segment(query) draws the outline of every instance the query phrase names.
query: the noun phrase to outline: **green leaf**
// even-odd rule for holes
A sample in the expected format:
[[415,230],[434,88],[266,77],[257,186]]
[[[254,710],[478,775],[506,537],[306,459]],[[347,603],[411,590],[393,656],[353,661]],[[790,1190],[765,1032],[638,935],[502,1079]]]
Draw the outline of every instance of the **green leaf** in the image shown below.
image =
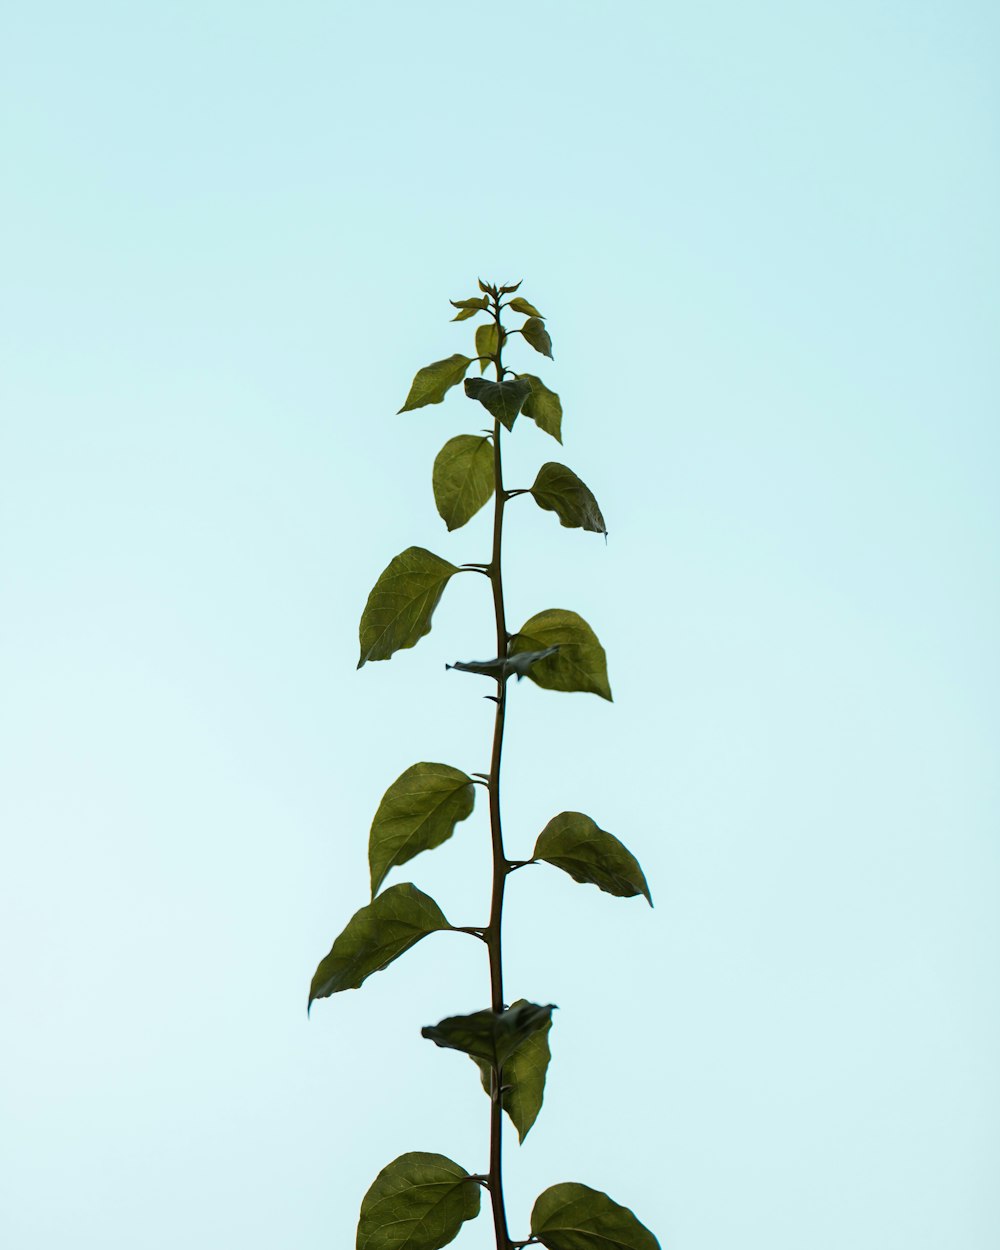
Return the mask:
[[525,374],[519,376],[530,384],[531,394],[525,402],[522,410],[524,414],[536,423],[540,429],[549,434],[561,443],[561,432],[562,410],[560,398],[557,393],[551,391],[536,376]]
[[499,287],[499,294],[511,293],[515,291],[519,288],[523,281],[523,279],[512,285],[507,285]]
[[472,360],[462,354],[454,354],[446,359],[435,362],[419,370],[415,376],[405,402],[399,413],[409,411],[426,405],[441,403],[449,389],[462,381]]
[[379,577],[369,596],[360,621],[359,634],[361,651],[358,668],[367,662],[388,659],[398,650],[411,648],[430,631],[432,615],[450,578],[459,571],[458,567],[425,549],[414,546],[395,556]]
[[435,902],[410,883],[402,883],[391,887],[355,913],[315,971],[310,990],[309,1003],[344,990],[359,988],[367,977],[384,968],[429,933],[451,929],[450,925]]
[[637,1218],[631,1210],[613,1201],[607,1194],[577,1183],[563,1183],[548,1188],[536,1199],[531,1216],[531,1233],[549,1250],[660,1250],[658,1240]]
[[577,614],[569,610],[551,609],[535,614],[511,640],[511,655],[553,646],[559,647],[557,653],[535,664],[528,673],[529,678],[543,688],[558,691],[580,691],[593,693],[610,701],[612,697],[607,675],[605,651],[589,625]]
[[478,327],[475,334],[475,345],[477,357],[490,357],[479,361],[482,374],[498,353],[499,337],[497,326],[495,321]]
[[421,1030],[422,1036],[435,1042],[439,1047],[459,1050],[499,1070],[522,1042],[549,1024],[554,1005],[541,1006],[523,1001],[499,1013],[489,1010],[447,1018],[435,1026],[426,1026]]
[[526,300],[520,297],[516,297],[510,301],[508,306],[513,312],[523,314],[532,317],[543,319],[543,315],[531,304]]
[[514,674],[520,682],[534,663],[555,653],[559,648],[551,647],[539,652],[524,652],[514,656],[481,661],[459,662],[446,665],[446,669],[475,673],[497,679]]
[[619,897],[634,897],[643,894],[652,907],[651,894],[641,867],[629,850],[613,835],[602,829],[588,816],[578,812],[567,811],[561,813],[551,820],[539,835],[532,856],[533,860],[542,860],[565,871],[577,882],[595,884],[603,891]]
[[436,506],[449,531],[462,527],[492,497],[494,489],[494,471],[492,442],[488,437],[473,435],[459,435],[449,440],[437,455],[433,466],[432,481]]
[[480,1186],[462,1167],[443,1155],[423,1152],[410,1152],[400,1156],[379,1173],[362,1202],[357,1232],[356,1250],[439,1250],[454,1239],[464,1222],[477,1216],[480,1210]]
[[553,359],[551,338],[539,316],[532,316],[521,326],[521,333],[528,343],[538,352]]
[[589,531],[603,534],[607,533],[602,513],[593,494],[583,481],[567,467],[556,462],[547,462],[541,466],[531,490],[536,502],[541,508],[556,512],[563,527],[578,527]]
[[473,780],[460,770],[444,764],[423,762],[409,767],[388,788],[381,800],[370,830],[369,855],[372,897],[376,894],[389,870],[408,861],[423,851],[435,848],[451,837],[457,824],[467,818],[473,810],[475,798]]
[[465,380],[465,391],[470,398],[478,399],[489,412],[500,421],[508,430],[512,429],[516,417],[531,393],[531,386],[527,381],[518,378],[497,383],[480,378]]
[[483,283],[482,279],[477,279],[478,285],[481,291],[485,293],[491,294],[494,292],[495,288]]
[[[517,1047],[504,1064],[502,1080],[502,1105],[517,1130],[521,1144],[537,1118],[542,1105],[547,1071],[551,1056],[548,1039],[551,1023],[551,1019],[542,1028],[531,1034]],[[487,1094],[491,1093],[492,1069],[488,1063],[480,1059],[475,1059],[481,1074],[483,1087]],[[525,1005],[525,999],[512,1003],[512,1009]]]
[[457,322],[473,317],[480,311],[486,310],[490,301],[485,297],[448,302],[461,311],[451,320]]

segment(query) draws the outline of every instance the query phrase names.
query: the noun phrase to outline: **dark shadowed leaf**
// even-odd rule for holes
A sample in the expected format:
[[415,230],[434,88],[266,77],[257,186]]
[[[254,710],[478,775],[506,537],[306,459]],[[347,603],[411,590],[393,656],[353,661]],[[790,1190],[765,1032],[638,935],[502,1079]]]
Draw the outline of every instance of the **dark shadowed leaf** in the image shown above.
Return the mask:
[[537,684],[549,690],[592,692],[610,701],[612,697],[608,681],[605,652],[590,626],[577,614],[569,610],[549,609],[529,619],[511,641],[511,654],[540,650],[554,646],[559,649],[556,653],[534,664],[527,676]]
[[452,836],[457,823],[466,819],[474,808],[475,788],[471,778],[462,771],[444,764],[424,762],[411,766],[392,783],[383,796],[371,826],[369,845],[369,857],[372,897],[376,894],[389,870],[408,861],[421,852],[437,847]]
[[415,409],[430,404],[436,404],[442,402],[448,390],[463,380],[469,366],[472,362],[470,358],[460,354],[455,354],[445,359],[431,364],[419,370],[414,378],[408,395],[400,413]]
[[474,316],[488,307],[489,301],[486,297],[454,301],[449,301],[453,306],[460,310],[452,321],[462,321]]
[[551,338],[540,317],[535,316],[528,319],[521,328],[521,332],[526,341],[538,352],[553,359]]
[[356,1250],[439,1250],[454,1239],[464,1222],[477,1216],[480,1210],[480,1187],[463,1168],[443,1155],[421,1152],[410,1152],[400,1156],[379,1173],[362,1202],[357,1232]]
[[446,669],[451,669],[483,675],[496,679],[514,674],[520,682],[533,664],[555,653],[558,648],[548,648],[538,652],[524,652],[504,659],[496,658],[490,660],[462,662],[446,665]]
[[522,408],[523,414],[534,421],[538,427],[561,443],[561,429],[562,413],[561,402],[558,394],[548,389],[540,379],[533,375],[524,374],[520,377],[529,383],[532,391]]
[[423,1036],[441,1047],[459,1050],[498,1069],[502,1067],[522,1042],[550,1022],[554,1005],[540,1006],[522,1000],[519,1004],[499,1013],[485,1010],[468,1015],[447,1018],[435,1026],[425,1026],[421,1031]]
[[449,440],[438,454],[433,465],[432,482],[436,506],[449,531],[462,527],[493,496],[494,484],[493,450],[491,439],[480,435],[459,435]]
[[475,334],[475,345],[477,357],[486,358],[479,360],[481,374],[485,372],[491,361],[496,355],[498,350],[499,336],[495,321],[478,327]]
[[541,508],[556,512],[563,527],[578,527],[589,531],[603,534],[607,533],[602,513],[593,494],[583,481],[567,467],[556,462],[547,462],[541,466],[531,489],[531,493]]
[[367,977],[385,967],[429,933],[451,928],[435,901],[408,882],[390,888],[356,913],[335,941],[329,953],[319,964],[311,984],[309,1003],[337,992],[360,987]]
[[531,1233],[549,1250],[659,1250],[659,1243],[654,1235],[639,1221],[631,1210],[613,1201],[607,1194],[576,1183],[563,1183],[548,1188],[536,1199],[531,1216]]
[[395,557],[379,577],[369,596],[360,621],[359,632],[361,652],[358,667],[369,661],[386,660],[398,650],[411,648],[430,631],[432,615],[450,578],[460,570],[454,565],[421,547],[410,547]]
[[480,378],[465,380],[465,393],[471,398],[476,399],[510,431],[517,416],[531,392],[530,383],[518,378],[498,383]]
[[532,317],[543,319],[543,315],[531,304],[526,300],[520,297],[516,297],[510,301],[508,306],[513,312],[523,314]]
[[652,907],[651,895],[641,867],[633,855],[616,837],[600,828],[590,817],[578,812],[562,812],[550,821],[539,835],[532,855],[532,859],[544,861],[565,871],[577,882],[595,884],[603,891],[622,898],[644,895]]
[[[542,1105],[547,1069],[551,1057],[548,1039],[552,1019],[520,1043],[504,1064],[502,1080],[502,1105],[517,1130],[522,1143],[537,1117]],[[483,1087],[487,1094],[491,1093],[492,1067],[482,1059],[475,1059],[481,1074]],[[525,999],[512,1003],[512,1010],[525,1004]]]

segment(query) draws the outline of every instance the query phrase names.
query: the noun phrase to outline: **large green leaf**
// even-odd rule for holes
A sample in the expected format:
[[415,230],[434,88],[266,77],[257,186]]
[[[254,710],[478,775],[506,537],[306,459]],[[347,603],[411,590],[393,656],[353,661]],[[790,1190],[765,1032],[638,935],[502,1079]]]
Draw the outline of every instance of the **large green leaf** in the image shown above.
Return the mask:
[[451,837],[457,824],[471,814],[474,805],[475,787],[472,779],[460,770],[445,764],[422,762],[409,767],[392,783],[383,796],[372,823],[369,842],[369,857],[372,897],[376,895],[389,870],[408,861],[423,851],[435,848]]
[[532,316],[521,326],[521,332],[526,341],[538,352],[553,359],[551,338],[540,317]]
[[446,359],[435,362],[419,370],[414,378],[408,395],[400,413],[415,409],[430,404],[436,404],[442,402],[448,390],[462,381],[472,360],[462,354],[454,354]]
[[450,925],[435,902],[410,883],[402,883],[391,887],[355,913],[315,972],[310,989],[309,1003],[337,992],[360,987],[367,977],[384,968],[429,933],[451,929]]
[[548,389],[540,379],[534,375],[524,374],[519,376],[530,384],[531,392],[522,409],[524,415],[534,421],[538,427],[561,443],[561,431],[562,411],[561,402],[558,394]]
[[488,1009],[471,1014],[446,1018],[435,1026],[425,1026],[421,1031],[423,1036],[441,1047],[459,1050],[499,1070],[523,1041],[550,1023],[554,1005],[541,1006],[523,1001],[498,1014]]
[[543,319],[543,315],[531,304],[526,300],[521,297],[516,297],[510,301],[508,306],[513,312],[523,314],[532,317]]
[[659,1242],[649,1229],[640,1222],[631,1210],[613,1201],[607,1194],[577,1183],[562,1183],[548,1188],[536,1199],[531,1216],[531,1232],[549,1250],[659,1250]]
[[607,533],[602,513],[594,495],[582,480],[567,467],[556,462],[548,462],[542,465],[530,490],[540,508],[556,512],[563,527],[578,527],[589,531],[603,534]]
[[652,907],[651,895],[642,868],[629,850],[613,835],[602,829],[587,815],[567,810],[554,817],[539,834],[532,856],[533,860],[542,860],[565,871],[577,882],[595,884],[603,891],[622,898],[644,895]]
[[560,691],[580,691],[594,693],[610,701],[612,697],[608,681],[605,652],[590,626],[577,614],[569,610],[551,609],[537,614],[528,620],[512,640],[510,648],[512,654],[557,646],[558,652],[534,664],[528,673],[529,678],[545,689]]
[[[502,1105],[517,1130],[522,1143],[537,1117],[542,1106],[547,1069],[551,1058],[548,1037],[551,1027],[551,1018],[544,1026],[531,1034],[520,1043],[504,1064],[502,1079]],[[491,1093],[492,1071],[490,1064],[481,1059],[474,1059],[480,1070],[483,1087],[487,1093]],[[525,1004],[525,999],[512,1003],[512,1010]]]
[[400,1156],[379,1173],[362,1202],[357,1232],[356,1250],[438,1250],[453,1240],[464,1222],[477,1216],[480,1210],[480,1186],[463,1168],[443,1155],[423,1152],[410,1152]]
[[480,435],[459,435],[449,440],[437,455],[433,466],[432,481],[436,506],[449,531],[462,527],[491,497],[494,489],[493,447],[490,438]]
[[531,392],[530,384],[519,378],[504,381],[499,383],[480,378],[465,380],[465,392],[471,398],[476,399],[509,430],[513,427],[514,422]]
[[486,297],[454,301],[448,301],[461,311],[451,320],[456,322],[471,318],[488,307],[489,301]]
[[496,323],[492,322],[478,327],[475,334],[475,346],[477,356],[487,358],[479,360],[481,375],[496,356],[501,342]]
[[358,669],[366,662],[389,659],[397,650],[411,648],[430,631],[432,615],[450,578],[459,571],[457,566],[423,548],[413,546],[394,557],[379,577],[368,598],[359,626],[360,654]]

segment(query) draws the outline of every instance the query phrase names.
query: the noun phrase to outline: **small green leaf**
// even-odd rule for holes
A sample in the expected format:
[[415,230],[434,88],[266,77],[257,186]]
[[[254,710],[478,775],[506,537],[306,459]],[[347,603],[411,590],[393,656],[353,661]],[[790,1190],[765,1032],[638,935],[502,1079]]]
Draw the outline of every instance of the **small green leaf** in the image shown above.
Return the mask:
[[[551,1058],[548,1037],[551,1027],[551,1019],[543,1027],[530,1035],[517,1047],[504,1064],[502,1080],[502,1105],[518,1132],[521,1144],[536,1120],[542,1106],[547,1069]],[[492,1069],[488,1063],[480,1059],[475,1059],[481,1074],[483,1087],[488,1095],[491,1091]],[[525,999],[512,1003],[512,1010],[525,1004]]]
[[551,338],[540,317],[532,316],[521,326],[521,333],[528,343],[538,352],[553,359]]
[[602,829],[587,815],[569,811],[561,813],[550,821],[539,835],[532,856],[533,860],[542,860],[565,871],[577,882],[595,884],[603,891],[619,897],[634,897],[643,894],[652,907],[651,894],[641,867],[629,850],[613,835]]
[[485,297],[448,302],[461,311],[451,320],[457,322],[473,317],[479,312],[488,308],[489,300]]
[[426,1026],[421,1030],[422,1036],[435,1042],[439,1047],[459,1050],[499,1070],[523,1041],[549,1024],[554,1005],[543,1006],[522,1001],[517,1005],[498,1013],[486,1009],[472,1014],[447,1018],[435,1026]]
[[459,571],[456,566],[423,548],[412,546],[395,557],[381,574],[369,595],[359,626],[360,649],[359,669],[365,662],[388,659],[398,650],[411,648],[430,631],[432,615],[450,578]]
[[473,780],[460,770],[444,764],[424,762],[411,766],[392,783],[383,796],[371,826],[369,844],[369,857],[372,897],[376,895],[389,870],[408,861],[423,851],[436,848],[451,837],[457,824],[467,818],[473,810],[475,797]]
[[505,658],[497,658],[482,661],[458,662],[446,665],[447,671],[451,669],[483,675],[496,679],[514,674],[520,682],[533,664],[555,653],[559,648],[551,647],[539,652],[525,652]]
[[603,534],[607,533],[602,513],[593,494],[583,481],[567,467],[556,462],[548,462],[542,465],[530,490],[540,508],[556,512],[563,527],[578,527],[589,531]]
[[436,507],[450,532],[462,526],[492,497],[494,489],[494,471],[492,442],[488,437],[472,435],[459,435],[449,440],[438,454],[433,465],[432,481]]
[[465,391],[470,398],[478,399],[489,412],[500,421],[508,430],[512,429],[516,417],[531,393],[531,385],[525,380],[518,378],[497,383],[480,378],[465,380]]
[[435,902],[410,883],[402,883],[391,887],[355,913],[317,968],[310,987],[309,1003],[337,992],[358,988],[372,974],[384,968],[429,933],[449,929],[450,925]]
[[496,288],[484,283],[481,279],[477,279],[478,285],[481,291],[488,294],[492,294]]
[[543,315],[531,304],[526,300],[520,297],[516,297],[510,301],[508,306],[513,312],[523,314],[532,317],[543,319]]
[[423,1152],[410,1152],[400,1156],[379,1173],[362,1202],[357,1232],[356,1250],[439,1250],[453,1240],[465,1222],[476,1217],[480,1211],[480,1186],[462,1167],[443,1155]]
[[523,281],[523,279],[512,285],[507,285],[499,287],[499,294],[511,293],[515,291],[519,288]]
[[637,1218],[631,1210],[613,1201],[607,1194],[577,1183],[563,1183],[548,1188],[536,1199],[531,1216],[531,1232],[549,1250],[660,1250],[658,1239]]
[[496,356],[498,351],[499,337],[497,326],[495,321],[478,327],[475,334],[475,345],[477,357],[487,357],[479,360],[481,375]]
[[549,434],[561,443],[561,432],[562,410],[560,398],[557,393],[551,391],[535,375],[522,374],[521,378],[531,385],[531,394],[525,402],[522,412],[537,424],[540,429]]
[[605,651],[589,625],[577,614],[569,610],[551,609],[535,614],[511,640],[511,655],[553,646],[559,648],[556,653],[534,665],[528,673],[529,678],[542,687],[549,690],[590,692],[611,701],[611,690],[608,682]]
[[444,360],[435,362],[419,370],[415,376],[405,402],[399,413],[409,411],[426,405],[441,403],[449,389],[462,381],[472,360],[462,354],[454,354]]

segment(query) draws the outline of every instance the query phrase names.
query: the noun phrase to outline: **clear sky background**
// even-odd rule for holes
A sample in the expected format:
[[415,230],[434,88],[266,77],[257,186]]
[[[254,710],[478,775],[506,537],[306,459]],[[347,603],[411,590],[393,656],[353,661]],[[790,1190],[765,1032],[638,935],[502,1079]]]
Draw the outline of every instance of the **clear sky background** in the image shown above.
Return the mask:
[[[449,536],[433,507],[429,470],[440,444],[483,420],[458,392],[442,406],[396,417],[415,369],[471,343],[446,301],[474,294],[476,276],[516,281],[549,318],[556,362],[511,349],[563,395],[565,449],[525,422],[511,439],[509,484],[528,485],[542,459],[563,459],[595,489],[611,539],[565,530],[525,498],[511,506],[507,565],[511,622],[550,606],[579,610],[606,644],[615,701],[515,688],[505,771],[508,843],[517,855],[556,811],[582,809],[629,844],[645,866],[657,906],[610,898],[541,866],[512,878],[506,926],[509,994],[559,1003],[546,1105],[525,1145],[506,1154],[511,1228],[524,1237],[533,1196],[554,1181],[581,1180],[633,1207],[669,1250],[994,1250],[1000,1240],[1000,937],[997,404],[1000,24],[994,4],[966,2],[706,3],[38,3],[7,6],[0,28],[3,194],[0,805],[0,1229],[12,1250],[322,1250],[352,1246],[359,1200],[380,1167],[405,1150],[443,1151],[474,1171],[487,1165],[487,1108],[470,1063],[419,1038],[419,1026],[487,1003],[485,952],[470,938],[435,935],[356,992],[304,1011],[311,972],[367,891],[367,828],[385,786],[420,758],[485,769],[491,722],[481,683],[443,665],[492,653],[491,607],[481,579],[457,578],[419,647],[356,673],[358,613],[390,557],[414,543],[457,561],[487,558],[489,516]],[[455,924],[485,920],[488,836],[482,807],[449,844],[394,875],[432,893]],[[491,1246],[486,1214],[457,1243]]]

